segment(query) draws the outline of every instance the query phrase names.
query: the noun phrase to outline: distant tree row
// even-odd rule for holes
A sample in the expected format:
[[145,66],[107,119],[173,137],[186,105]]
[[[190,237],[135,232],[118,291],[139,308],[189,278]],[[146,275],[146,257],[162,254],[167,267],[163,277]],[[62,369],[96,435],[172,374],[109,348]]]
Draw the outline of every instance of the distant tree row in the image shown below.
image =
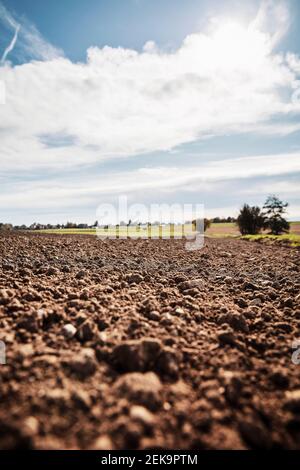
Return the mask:
[[259,233],[264,230],[269,230],[270,234],[277,235],[289,232],[290,228],[290,225],[284,217],[288,203],[281,201],[278,197],[273,195],[268,197],[262,209],[257,206],[249,206],[248,204],[244,204],[237,219],[237,224],[242,235],[247,235],[249,234],[254,235]]
[[216,217],[209,220],[211,221],[209,222],[214,223],[235,223],[236,221],[237,220],[233,217],[229,217],[225,218]]
[[[65,229],[85,229],[94,228],[98,226],[98,222],[97,221],[92,225],[90,225],[85,223],[81,223],[77,224],[72,222],[68,222],[65,224],[48,224],[34,223],[29,226],[24,225],[16,226],[10,226],[16,230],[51,230],[56,229],[54,230]],[[8,225],[6,224],[2,224],[3,225]]]
[[[276,196],[269,196],[266,201],[262,209],[257,206],[251,206],[244,204],[239,214],[237,219],[230,217],[225,218],[217,217],[210,219],[204,218],[204,230],[206,231],[212,223],[216,224],[221,223],[236,223],[242,235],[257,234],[264,230],[269,230],[270,233],[276,235],[283,233],[289,232],[290,226],[284,217],[288,203],[283,202]],[[46,224],[34,223],[27,227],[26,225],[14,226],[7,223],[0,223],[0,230],[38,230],[81,229],[89,229],[100,227],[98,220],[92,225],[81,223],[68,222],[65,224]],[[142,226],[160,225],[160,222],[148,223],[144,224],[130,220],[127,222],[120,222],[119,226],[137,226],[139,229]],[[100,226],[108,230],[108,225]],[[198,220],[193,220],[192,223],[196,225]]]

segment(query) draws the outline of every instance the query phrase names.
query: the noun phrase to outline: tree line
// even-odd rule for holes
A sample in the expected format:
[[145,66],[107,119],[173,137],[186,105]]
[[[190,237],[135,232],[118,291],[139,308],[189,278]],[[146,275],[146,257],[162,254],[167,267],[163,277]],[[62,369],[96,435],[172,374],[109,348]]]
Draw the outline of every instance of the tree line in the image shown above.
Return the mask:
[[[242,235],[254,235],[258,234],[264,230],[269,230],[270,233],[276,235],[289,232],[290,225],[284,216],[289,203],[281,201],[278,197],[273,195],[268,197],[262,209],[257,206],[251,206],[244,204],[239,213],[237,219],[230,217],[225,218],[217,217],[210,219],[204,218],[204,230],[206,231],[211,225],[211,223],[236,223]],[[24,225],[16,226],[6,223],[0,223],[0,230],[4,231],[15,230],[39,230],[82,229],[93,229],[100,226],[98,220],[92,225],[81,223],[68,222],[65,224],[46,224],[34,223],[29,226]],[[130,220],[128,223],[122,221],[118,226],[139,226],[144,225],[149,226],[162,225],[158,222],[143,224],[139,223],[135,223]],[[195,219],[192,223],[197,224]],[[105,229],[109,226],[103,226]]]

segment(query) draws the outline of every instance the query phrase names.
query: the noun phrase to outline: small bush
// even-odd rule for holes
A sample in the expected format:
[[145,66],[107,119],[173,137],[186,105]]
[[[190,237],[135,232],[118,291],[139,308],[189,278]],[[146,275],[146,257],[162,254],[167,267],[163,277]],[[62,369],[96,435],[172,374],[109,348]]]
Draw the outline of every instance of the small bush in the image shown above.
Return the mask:
[[237,219],[237,224],[242,235],[254,235],[259,233],[264,228],[265,222],[265,218],[261,211],[260,207],[255,206],[251,207],[245,203],[240,211],[239,215]]

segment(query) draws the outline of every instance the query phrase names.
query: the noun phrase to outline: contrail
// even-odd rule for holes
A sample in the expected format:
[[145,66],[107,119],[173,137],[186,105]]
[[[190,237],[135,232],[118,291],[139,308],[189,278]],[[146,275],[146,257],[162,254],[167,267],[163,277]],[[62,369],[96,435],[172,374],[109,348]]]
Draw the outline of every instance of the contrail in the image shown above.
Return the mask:
[[8,55],[14,48],[18,38],[18,36],[20,29],[20,25],[17,25],[16,27],[14,36],[11,42],[5,50],[2,57],[0,61],[1,64],[4,64]]

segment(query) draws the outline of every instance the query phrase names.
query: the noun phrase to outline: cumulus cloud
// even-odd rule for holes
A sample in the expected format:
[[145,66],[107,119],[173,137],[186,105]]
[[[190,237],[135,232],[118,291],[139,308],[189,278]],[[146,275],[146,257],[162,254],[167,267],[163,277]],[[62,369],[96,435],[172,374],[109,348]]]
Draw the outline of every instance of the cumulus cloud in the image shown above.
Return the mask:
[[[300,112],[299,100],[293,100],[292,96],[298,85],[298,57],[273,53],[275,31],[262,30],[263,14],[260,10],[257,18],[246,27],[230,22],[224,24],[209,34],[199,33],[188,36],[177,50],[170,52],[161,51],[152,43],[148,43],[142,52],[120,48],[93,47],[88,50],[86,63],[74,63],[66,58],[46,53],[42,46],[44,61],[34,61],[15,67],[7,63],[0,70],[0,79],[6,83],[6,105],[0,107],[0,121],[1,143],[0,156],[2,169],[41,167],[60,167],[80,165],[115,157],[138,155],[147,152],[172,149],[181,144],[212,136],[249,131],[254,132],[291,132],[299,128],[287,123],[289,116]],[[276,9],[273,18],[282,28],[289,20]],[[48,141],[58,141],[58,145],[45,145],[45,135]],[[64,145],[65,141],[74,142],[74,146]],[[265,2],[269,10],[271,2]]]
[[289,11],[285,2],[278,0],[275,3],[274,0],[263,0],[261,4],[256,17],[252,24],[252,28],[264,31],[268,31],[271,36],[272,47],[279,43],[282,38],[286,33],[289,27],[290,23],[290,16]]
[[[213,30],[189,35],[178,49],[171,51],[161,50],[153,41],[149,41],[140,52],[123,48],[95,47],[88,48],[86,61],[82,63],[71,62],[57,49],[46,41],[32,24],[11,15],[0,2],[0,20],[15,36],[7,42],[0,69],[0,84],[5,82],[6,102],[0,108],[0,160],[2,176],[0,174],[0,206],[9,213],[18,210],[40,210],[48,213],[95,207],[102,200],[118,194],[175,194],[181,192],[217,194],[218,204],[222,203],[222,188],[232,193],[230,186],[237,189],[237,181],[264,177],[270,186],[270,178],[285,175],[287,181],[290,174],[300,173],[300,152],[229,159],[207,163],[199,153],[199,162],[189,167],[177,163],[170,167],[161,162],[159,167],[101,173],[98,163],[117,158],[138,156],[144,153],[167,151],[175,155],[180,145],[219,136],[250,132],[261,135],[284,135],[299,131],[300,97],[300,57],[294,53],[281,54],[275,49],[289,25],[289,16],[283,3],[266,0],[262,4],[255,19],[246,26],[229,21],[215,21]],[[22,55],[24,64],[15,66],[7,60],[16,54]],[[232,215],[235,206],[231,204],[227,212],[216,210],[216,215]],[[263,181],[256,192],[268,187]],[[297,199],[294,185],[289,194]],[[278,190],[283,191],[286,186],[277,183]],[[239,198],[244,195],[239,188]]]

